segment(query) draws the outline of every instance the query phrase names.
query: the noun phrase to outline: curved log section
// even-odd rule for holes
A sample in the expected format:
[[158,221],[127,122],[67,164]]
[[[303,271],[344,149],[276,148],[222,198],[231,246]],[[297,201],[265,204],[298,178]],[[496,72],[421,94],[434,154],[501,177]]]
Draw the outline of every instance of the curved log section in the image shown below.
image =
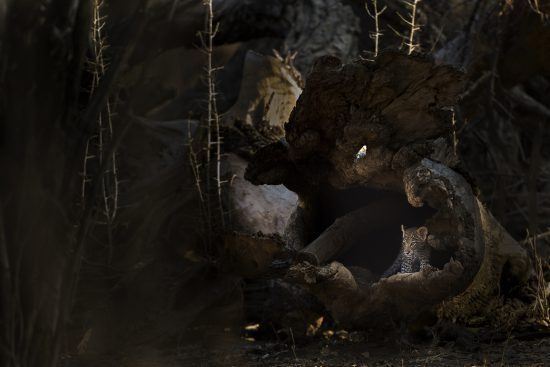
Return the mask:
[[[346,266],[332,260],[360,235],[360,228],[379,227],[383,221],[376,206],[366,206],[343,215],[298,253],[297,260],[287,273],[287,279],[303,285],[317,296],[337,321],[347,325],[369,327],[397,320],[412,320],[423,311],[448,310],[439,314],[455,318],[461,315],[482,311],[487,299],[497,287],[505,264],[509,264],[508,275],[520,282],[528,277],[529,261],[526,251],[510,237],[476,198],[468,181],[451,168],[458,162],[450,146],[451,120],[447,111],[455,102],[462,88],[462,75],[454,68],[435,64],[429,59],[386,51],[374,63],[359,61],[344,66],[338,58],[329,56],[318,59],[286,127],[286,141],[279,141],[260,150],[248,165],[245,177],[256,184],[285,184],[313,209],[322,196],[313,194],[321,192],[326,186],[340,191],[356,187],[388,188],[405,193],[409,204],[415,207],[426,205],[438,211],[423,224],[428,230],[427,243],[431,250],[430,267],[418,272],[400,273],[379,280],[370,269]],[[385,243],[364,243],[363,246],[382,247]],[[434,254],[441,260],[436,264]]]
[[[411,273],[401,273],[375,281],[370,272],[346,267],[338,262],[317,266],[308,262],[302,262],[293,266],[287,275],[289,279],[305,285],[322,301],[337,321],[349,325],[363,327],[396,320],[411,320],[423,310],[433,310],[440,305],[440,315],[455,319],[481,311],[498,287],[504,264],[510,264],[510,272],[520,281],[525,281],[529,274],[529,258],[525,250],[509,236],[472,194],[470,187],[462,177],[444,165],[425,159],[420,164],[407,170],[404,178],[407,195],[410,203],[417,206],[428,203],[440,210],[426,225],[431,229],[430,245],[441,250],[447,250],[451,256],[441,269]],[[351,235],[352,227],[341,223],[351,223],[359,214],[366,215],[375,213],[366,207],[350,214],[304,249],[307,254],[303,259],[324,259],[335,254]],[[329,236],[333,238],[342,238],[342,241],[326,241]],[[364,244],[368,246],[380,246],[380,244]]]
[[[463,83],[462,74],[452,67],[434,65],[431,60],[418,56],[410,57],[397,52],[383,52],[375,62],[359,61],[345,65],[336,57],[326,56],[317,60],[307,80],[307,87],[302,94],[285,128],[289,151],[284,154],[278,151],[273,159],[267,159],[268,151],[274,147],[266,147],[249,166],[247,178],[253,182],[266,184],[287,183],[296,190],[306,192],[312,187],[327,183],[337,188],[364,185],[401,190],[403,169],[440,150],[440,138],[450,132],[451,122],[443,108],[454,105]],[[273,170],[278,172],[276,181],[268,181],[261,177],[270,177]],[[358,151],[364,146],[367,153],[361,159],[356,159]],[[295,170],[284,165],[285,159],[292,161]],[[294,185],[299,179],[303,188]],[[271,165],[273,160],[279,160],[280,164]],[[447,164],[451,157],[444,156]]]

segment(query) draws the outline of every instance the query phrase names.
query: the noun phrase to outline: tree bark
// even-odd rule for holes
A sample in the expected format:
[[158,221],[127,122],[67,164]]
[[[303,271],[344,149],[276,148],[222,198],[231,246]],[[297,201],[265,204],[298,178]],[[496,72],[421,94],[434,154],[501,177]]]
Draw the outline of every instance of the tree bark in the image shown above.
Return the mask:
[[[339,218],[299,253],[297,261],[289,270],[286,278],[305,286],[320,299],[338,322],[357,327],[370,327],[398,320],[410,321],[423,310],[435,311],[440,305],[444,316],[453,319],[483,311],[483,306],[495,294],[506,263],[512,264],[510,276],[520,283],[524,283],[530,275],[530,262],[525,250],[513,240],[476,198],[468,181],[451,168],[457,163],[456,153],[450,148],[451,116],[444,111],[453,106],[462,88],[463,76],[454,68],[441,65],[435,66],[430,59],[387,52],[373,62],[357,62],[343,65],[338,58],[325,57],[316,61],[313,71],[285,129],[288,144],[274,143],[260,150],[247,169],[246,177],[258,184],[284,184],[298,193],[313,208],[322,200],[323,188],[328,186],[335,190],[345,190],[355,187],[389,188],[406,194],[409,204],[416,208],[427,204],[438,211],[424,223],[429,232],[428,245],[446,259],[443,263],[426,271],[403,273],[379,279],[372,274],[371,269],[350,267],[333,261],[344,249],[360,237],[366,228],[379,226],[386,220],[381,216],[383,204],[362,207]],[[387,244],[362,241],[361,245],[381,248]]]

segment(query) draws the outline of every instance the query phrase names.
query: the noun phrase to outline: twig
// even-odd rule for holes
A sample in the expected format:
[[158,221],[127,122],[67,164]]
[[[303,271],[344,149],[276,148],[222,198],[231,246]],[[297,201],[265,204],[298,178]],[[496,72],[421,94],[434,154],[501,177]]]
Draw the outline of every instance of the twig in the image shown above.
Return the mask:
[[529,237],[521,242],[521,244],[528,244],[532,241],[536,241],[544,239],[550,237],[550,230],[530,237]]
[[472,83],[471,84],[467,90],[465,90],[461,95],[460,93],[459,99],[463,99],[470,95],[475,90],[493,74],[489,71],[485,71],[477,80]]
[[179,0],[173,0],[173,3],[171,9],[169,13],[168,20],[170,22],[172,21],[176,11],[179,4]]
[[419,48],[419,44],[415,43],[415,33],[421,29],[417,22],[417,7],[421,0],[413,0],[411,1],[403,0],[403,3],[411,9],[409,13],[410,19],[407,19],[402,15],[398,12],[396,13],[403,22],[409,26],[409,35],[406,37],[392,28],[396,34],[404,39],[404,43],[408,48],[408,55],[411,55],[415,50]]
[[547,17],[548,19],[548,14],[546,14],[540,10],[540,0],[528,0],[529,5],[534,12],[540,16],[541,20],[542,21],[544,21]]
[[[59,287],[61,294],[59,298],[60,315],[55,322],[55,333],[54,337],[57,342],[61,341],[63,327],[67,322],[75,298],[80,272],[85,242],[93,225],[93,198],[97,197],[100,189],[101,176],[108,168],[108,161],[104,161],[91,181],[90,188],[90,193],[87,197],[79,217],[79,224],[74,237],[74,245],[71,249],[66,268]],[[115,80],[122,66],[133,51],[137,42],[144,30],[148,19],[145,15],[147,0],[140,0],[132,17],[133,21],[129,26],[125,34],[128,39],[127,46],[115,58],[91,99],[90,103],[84,112],[81,124],[82,131],[89,131],[89,127],[93,120],[104,108]],[[130,120],[116,136],[106,150],[108,156],[115,152],[129,129],[135,121]],[[85,135],[81,138],[85,141],[89,138]]]
[[294,337],[293,333],[292,328],[289,328],[291,338],[292,342],[291,351],[292,349],[293,355],[295,360],[297,360],[296,350],[296,346]]
[[[90,181],[87,175],[89,161],[93,158],[97,159],[98,165],[102,165],[105,160],[109,162],[108,168],[103,174],[101,180],[102,208],[99,212],[104,215],[108,245],[108,252],[107,261],[109,264],[112,260],[114,248],[113,239],[113,229],[118,207],[119,186],[118,173],[118,167],[116,155],[116,151],[109,155],[105,155],[104,148],[107,143],[112,141],[114,136],[112,104],[109,96],[106,97],[104,109],[99,111],[97,118],[97,142],[95,146],[90,144],[90,139],[87,140],[84,159],[82,185],[82,202],[84,206],[86,199],[86,183]],[[106,17],[102,15],[103,12],[104,0],[93,0],[92,44],[95,57],[87,62],[93,75],[90,93],[93,94],[99,86],[101,81],[105,75],[107,70],[107,61],[104,54],[108,46],[103,31],[105,24]],[[96,154],[90,153],[92,147],[96,148],[95,149]]]
[[530,228],[531,233],[538,233],[538,205],[537,184],[540,171],[541,162],[542,158],[541,151],[543,143],[543,136],[544,131],[542,122],[539,122],[539,127],[533,139],[530,161],[530,165],[528,173],[527,182],[528,192],[530,193],[528,201],[528,208]]
[[477,0],[473,7],[468,21],[464,28],[463,32],[464,36],[464,46],[460,52],[460,60],[459,64],[464,65],[467,55],[468,46],[474,24],[476,19],[479,15],[478,11],[481,4],[483,0]]
[[373,8],[373,11],[370,10],[367,1],[365,4],[365,8],[369,16],[374,20],[375,24],[375,32],[370,32],[370,36],[374,42],[374,58],[378,57],[379,47],[379,38],[384,34],[380,30],[379,22],[379,18],[381,14],[385,11],[387,7],[385,5],[379,12],[378,7],[377,0],[371,0]]
[[519,104],[525,108],[530,111],[541,115],[547,118],[550,118],[550,108],[541,103],[527,93],[525,91],[519,84],[509,90],[509,94],[515,102]]
[[[194,141],[193,136],[191,133],[191,122],[188,117],[188,144],[189,162],[193,175],[195,183],[196,191],[199,199],[200,207],[201,221],[201,225],[205,225],[207,221],[203,219],[205,219],[207,215],[205,196],[202,187],[202,182],[201,178],[202,166],[200,162],[197,154],[194,147]],[[205,256],[209,255],[208,254],[208,244],[205,245]],[[202,228],[203,233],[209,230],[207,228]]]
[[456,125],[456,117],[455,110],[454,108],[451,110],[452,114],[451,120],[452,124],[452,134],[453,146],[453,150],[454,158],[458,160],[458,153],[457,149],[459,144]]
[[[218,24],[214,25],[213,0],[203,0],[206,8],[205,23],[205,28],[199,35],[201,50],[206,56],[205,75],[205,81],[207,85],[207,113],[204,126],[206,133],[206,141],[204,149],[204,162],[192,151],[192,163],[197,187],[203,207],[205,212],[203,216],[206,223],[206,232],[207,254],[211,252],[212,235],[216,231],[225,227],[225,214],[222,197],[222,186],[224,182],[221,178],[222,152],[222,140],[220,126],[220,117],[217,107],[217,93],[215,79],[215,73],[221,68],[213,66],[213,43],[218,31]],[[200,169],[204,172],[205,180],[200,179]],[[211,200],[212,194],[216,196],[216,205]],[[213,162],[215,166],[212,173],[212,166]],[[215,180],[215,187],[211,184]],[[204,190],[201,186],[204,181]]]

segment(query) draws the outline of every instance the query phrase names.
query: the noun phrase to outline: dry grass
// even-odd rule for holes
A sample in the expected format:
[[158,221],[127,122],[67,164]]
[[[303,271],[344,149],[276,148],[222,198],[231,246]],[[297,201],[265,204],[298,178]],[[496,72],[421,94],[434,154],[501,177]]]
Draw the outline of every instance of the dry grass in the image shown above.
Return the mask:
[[537,244],[537,236],[529,237],[527,241],[530,247],[534,269],[536,282],[535,293],[535,300],[532,307],[533,315],[537,321],[544,323],[548,326],[550,322],[550,306],[547,291],[549,285],[544,276],[544,266],[543,268],[544,261],[538,253]]

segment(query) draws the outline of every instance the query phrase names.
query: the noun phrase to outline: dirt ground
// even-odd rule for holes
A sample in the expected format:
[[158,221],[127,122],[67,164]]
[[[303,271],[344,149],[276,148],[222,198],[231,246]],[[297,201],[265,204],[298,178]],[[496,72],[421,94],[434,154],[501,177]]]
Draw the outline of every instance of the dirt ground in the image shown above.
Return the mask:
[[330,338],[320,337],[292,344],[279,341],[255,341],[249,338],[235,336],[230,332],[197,334],[196,340],[192,342],[177,341],[161,346],[136,346],[120,354],[109,356],[66,356],[65,367],[119,366],[124,367],[184,367],[188,366],[213,367],[229,367],[233,366],[268,367],[317,367],[429,366],[550,366],[550,337],[530,337],[524,340],[525,336],[508,336],[506,340],[486,341],[473,344],[463,345],[458,341],[436,346],[432,341],[419,344],[396,343],[388,338],[381,340],[370,340],[366,334],[338,332]]
[[491,344],[482,344],[477,351],[469,351],[449,345],[444,347],[427,345],[415,346],[403,346],[371,342],[352,343],[348,342],[335,344],[323,342],[313,343],[307,346],[284,348],[274,345],[253,343],[243,346],[240,354],[235,348],[210,354],[206,359],[182,358],[179,365],[188,366],[202,365],[207,366],[292,366],[296,367],[309,366],[324,366],[328,367],[345,366],[476,366],[550,366],[550,338],[525,342],[512,339],[503,342]]

